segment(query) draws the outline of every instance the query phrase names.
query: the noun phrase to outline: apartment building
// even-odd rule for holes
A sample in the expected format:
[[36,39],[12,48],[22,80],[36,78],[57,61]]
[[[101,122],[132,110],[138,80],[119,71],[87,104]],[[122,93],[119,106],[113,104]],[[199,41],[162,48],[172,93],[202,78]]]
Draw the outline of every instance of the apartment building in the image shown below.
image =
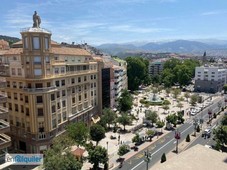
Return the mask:
[[33,153],[41,153],[50,147],[52,139],[58,135],[64,132],[66,125],[70,122],[74,122],[83,121],[90,124],[94,116],[100,113],[99,109],[98,90],[98,64],[86,50],[77,48],[64,47],[51,40],[52,32],[43,28],[36,27],[34,28],[27,28],[21,30],[22,41],[15,44],[1,56],[1,60],[6,62],[2,67],[0,77],[5,77],[7,87],[3,90],[8,94],[7,105],[9,112],[9,119],[11,130],[10,134],[12,139],[12,144],[15,150],[22,152]]
[[203,66],[201,67],[196,67],[195,72],[195,91],[200,92],[215,93],[222,90],[223,87],[226,82],[227,74],[227,70],[225,69],[213,66]]
[[155,61],[149,61],[149,65],[148,72],[149,70],[149,75],[152,76],[160,75],[162,71],[164,66],[165,60],[157,60]]
[[6,82],[4,78],[0,78],[0,90],[2,90],[2,92],[0,92],[0,162],[1,162],[5,159],[5,155],[8,151],[8,149],[11,145],[11,138],[7,135],[4,133],[9,133],[10,129],[10,127],[8,121],[8,109],[6,108],[7,96],[5,92],[4,93],[4,89],[6,86]]

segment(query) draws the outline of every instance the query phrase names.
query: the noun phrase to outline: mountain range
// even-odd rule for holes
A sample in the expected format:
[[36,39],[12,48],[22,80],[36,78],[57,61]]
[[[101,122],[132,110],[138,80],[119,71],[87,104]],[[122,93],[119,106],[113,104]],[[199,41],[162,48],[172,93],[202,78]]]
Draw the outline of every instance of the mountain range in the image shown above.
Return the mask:
[[223,40],[203,40],[203,42],[198,41],[180,40],[175,40],[177,41],[163,42],[152,42],[141,45],[136,45],[135,43],[117,44],[103,44],[95,47],[107,53],[108,53],[112,55],[116,55],[124,53],[150,52],[153,53],[167,52],[174,53],[189,54],[200,55],[204,53],[204,51],[207,51],[207,54],[214,56],[223,56],[227,55],[227,41]]

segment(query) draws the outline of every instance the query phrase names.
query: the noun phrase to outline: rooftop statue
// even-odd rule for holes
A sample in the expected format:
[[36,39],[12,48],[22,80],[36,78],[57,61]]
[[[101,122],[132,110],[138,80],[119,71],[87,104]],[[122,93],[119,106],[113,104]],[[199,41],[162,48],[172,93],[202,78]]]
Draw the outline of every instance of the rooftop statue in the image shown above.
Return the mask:
[[33,15],[33,28],[40,28],[41,19],[39,15],[38,15],[36,11],[35,11]]

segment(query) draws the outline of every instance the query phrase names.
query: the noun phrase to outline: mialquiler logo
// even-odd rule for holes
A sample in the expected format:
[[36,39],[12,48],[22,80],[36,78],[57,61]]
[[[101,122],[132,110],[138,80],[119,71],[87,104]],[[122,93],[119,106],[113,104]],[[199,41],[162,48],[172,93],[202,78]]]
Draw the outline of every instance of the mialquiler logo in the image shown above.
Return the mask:
[[39,165],[43,164],[43,154],[6,154],[5,157],[5,162],[10,162],[14,164],[15,165]]

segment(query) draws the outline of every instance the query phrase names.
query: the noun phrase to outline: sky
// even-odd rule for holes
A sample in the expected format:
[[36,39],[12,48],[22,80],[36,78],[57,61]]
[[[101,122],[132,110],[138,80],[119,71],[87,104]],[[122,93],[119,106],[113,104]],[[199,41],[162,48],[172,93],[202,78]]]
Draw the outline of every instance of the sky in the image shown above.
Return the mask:
[[189,40],[196,39],[223,39],[227,40],[227,0],[1,0],[0,11],[0,35],[6,35],[21,38],[20,31],[21,28],[32,27],[33,22],[32,17],[34,11],[37,11],[42,20],[41,27],[52,31],[52,39],[58,42],[78,43],[85,42],[89,44],[96,45],[107,43],[147,42],[166,41],[170,40],[183,39]]

